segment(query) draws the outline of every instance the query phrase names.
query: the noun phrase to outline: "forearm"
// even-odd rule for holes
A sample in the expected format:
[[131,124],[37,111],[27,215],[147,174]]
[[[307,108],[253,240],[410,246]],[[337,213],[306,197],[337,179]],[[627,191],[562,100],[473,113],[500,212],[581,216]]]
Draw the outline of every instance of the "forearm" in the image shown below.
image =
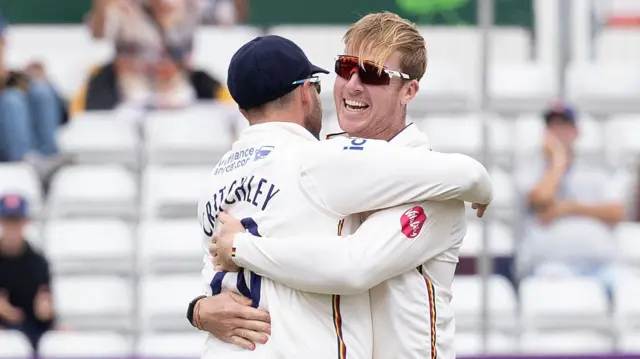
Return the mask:
[[557,165],[551,165],[536,186],[529,192],[528,199],[530,207],[534,209],[546,206],[552,203],[555,198],[559,184],[565,172],[564,167]]
[[302,291],[326,294],[353,294],[363,291],[353,283],[357,280],[350,269],[354,262],[349,256],[349,252],[344,250],[345,238],[335,236],[321,237],[298,237],[278,238],[256,237],[245,233],[237,234],[234,240],[235,255],[233,259],[237,265],[280,283]]
[[615,225],[624,219],[624,209],[622,205],[617,203],[603,204],[599,204],[595,205],[593,204],[579,203],[580,202],[571,204],[570,211],[571,214],[589,217],[596,219],[611,225]]

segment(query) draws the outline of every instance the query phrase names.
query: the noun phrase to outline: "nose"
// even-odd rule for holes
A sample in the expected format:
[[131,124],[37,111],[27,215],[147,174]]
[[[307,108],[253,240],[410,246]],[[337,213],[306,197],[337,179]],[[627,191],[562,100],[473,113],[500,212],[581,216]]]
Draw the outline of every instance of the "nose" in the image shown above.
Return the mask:
[[359,77],[358,72],[355,68],[351,73],[349,78],[345,87],[347,91],[351,94],[361,92],[364,90],[363,85]]

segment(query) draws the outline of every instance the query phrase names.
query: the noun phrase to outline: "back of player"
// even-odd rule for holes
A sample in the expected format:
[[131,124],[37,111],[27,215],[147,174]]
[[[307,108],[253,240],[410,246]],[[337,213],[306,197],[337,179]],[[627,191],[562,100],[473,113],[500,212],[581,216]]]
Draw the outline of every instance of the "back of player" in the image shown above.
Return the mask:
[[[294,124],[268,123],[252,126],[243,132],[239,139],[213,170],[211,193],[200,204],[199,214],[205,235],[208,239],[216,230],[218,213],[223,210],[237,218],[242,218],[242,223],[248,231],[257,236],[288,236],[309,233],[321,235],[333,235],[355,229],[351,223],[344,223],[322,213],[312,206],[299,186],[297,166],[300,151],[306,146],[317,144],[317,140],[302,127]],[[294,290],[248,271],[237,273],[214,273],[210,265],[203,270],[203,276],[209,287],[210,295],[231,290],[251,298],[255,307],[269,311],[271,316],[272,336],[266,345],[258,345],[254,352],[238,349],[209,335],[205,357],[218,358],[292,358],[297,357],[344,358],[346,349],[344,341],[349,343],[349,358],[371,358],[372,339],[369,300],[368,293],[352,296],[337,296],[310,293]]]

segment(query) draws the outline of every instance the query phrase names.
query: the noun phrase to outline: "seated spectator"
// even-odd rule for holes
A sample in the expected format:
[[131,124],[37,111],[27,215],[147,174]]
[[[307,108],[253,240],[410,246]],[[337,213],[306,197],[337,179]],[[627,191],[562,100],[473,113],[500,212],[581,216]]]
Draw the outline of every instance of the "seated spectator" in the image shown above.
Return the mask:
[[203,4],[203,24],[214,24],[224,26],[232,25],[245,22],[247,18],[248,7],[247,0],[202,0]]
[[528,214],[523,227],[525,235],[520,261],[526,274],[547,275],[591,276],[600,279],[609,288],[614,275],[621,273],[621,268],[615,264],[616,244],[612,229],[619,222],[623,220],[625,213],[621,198],[622,194],[610,185],[610,171],[595,164],[577,163],[574,156],[574,143],[579,134],[576,124],[577,118],[571,109],[559,104],[544,113],[546,128],[543,149],[544,159],[538,163],[527,163],[518,173],[518,183],[525,197]]
[[35,63],[28,65],[25,72],[13,71],[7,68],[4,63],[4,56],[7,25],[0,15],[0,162],[29,161],[45,176],[61,164],[60,158],[56,156],[58,149],[56,143],[56,132],[65,119],[65,107],[64,103],[56,91],[46,79],[43,66]]
[[115,42],[116,56],[114,61],[99,68],[92,74],[87,84],[72,101],[71,112],[75,113],[85,110],[107,110],[116,108],[119,104],[131,104],[152,108],[175,108],[187,106],[197,100],[230,99],[227,91],[219,82],[203,71],[193,69],[190,62],[196,28],[200,22],[200,12],[201,8],[197,0],[94,0],[93,8],[89,16],[89,23],[93,36],[97,38],[109,37]]
[[40,338],[47,330],[51,329],[54,321],[54,314],[52,298],[50,291],[50,276],[48,262],[42,255],[35,251],[25,239],[25,228],[28,224],[27,209],[27,202],[22,196],[9,194],[0,198],[0,226],[2,230],[0,237],[0,327],[19,330],[23,332],[36,350]]

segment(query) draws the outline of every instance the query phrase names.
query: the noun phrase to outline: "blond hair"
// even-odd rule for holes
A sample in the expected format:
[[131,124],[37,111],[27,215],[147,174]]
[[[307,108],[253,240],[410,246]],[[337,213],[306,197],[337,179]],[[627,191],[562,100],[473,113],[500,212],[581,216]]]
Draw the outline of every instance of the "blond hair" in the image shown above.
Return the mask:
[[368,14],[350,27],[343,38],[347,51],[352,55],[357,56],[362,60],[366,53],[375,57],[367,59],[382,67],[394,52],[399,51],[401,54],[399,70],[409,75],[413,79],[420,80],[426,71],[427,61],[426,42],[419,32],[415,24],[391,12]]

